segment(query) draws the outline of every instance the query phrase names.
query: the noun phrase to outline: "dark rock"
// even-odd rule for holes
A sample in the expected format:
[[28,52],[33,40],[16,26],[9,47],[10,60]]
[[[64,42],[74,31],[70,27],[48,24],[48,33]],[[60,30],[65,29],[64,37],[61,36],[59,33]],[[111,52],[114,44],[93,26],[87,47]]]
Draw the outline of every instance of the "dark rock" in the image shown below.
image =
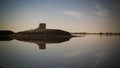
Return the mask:
[[13,31],[5,30],[0,30],[0,36],[6,35],[10,35],[15,33]]

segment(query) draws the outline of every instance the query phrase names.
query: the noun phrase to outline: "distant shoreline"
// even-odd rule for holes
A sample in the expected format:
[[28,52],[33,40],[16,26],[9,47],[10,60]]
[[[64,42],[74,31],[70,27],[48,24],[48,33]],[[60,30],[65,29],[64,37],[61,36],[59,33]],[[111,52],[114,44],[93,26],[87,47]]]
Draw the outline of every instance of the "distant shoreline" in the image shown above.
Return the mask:
[[104,35],[109,34],[120,35],[120,32],[118,33],[107,32],[105,33],[102,32],[98,33],[93,33],[81,32],[75,32],[70,34],[104,34],[102,35],[106,34]]
[[88,33],[84,32],[81,32],[77,33],[72,33],[70,34],[78,36],[83,35],[83,36],[90,35],[100,35],[101,37],[104,36],[104,35],[108,37],[109,36],[120,36],[120,33],[113,33],[109,32],[103,33],[104,32],[96,33]]

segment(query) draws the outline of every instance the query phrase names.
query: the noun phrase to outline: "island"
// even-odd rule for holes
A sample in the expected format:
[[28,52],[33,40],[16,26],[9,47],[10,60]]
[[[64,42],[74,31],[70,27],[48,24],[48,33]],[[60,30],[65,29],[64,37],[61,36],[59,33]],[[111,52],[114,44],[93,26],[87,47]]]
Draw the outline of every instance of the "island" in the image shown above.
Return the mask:
[[46,29],[46,23],[40,23],[38,28],[33,29],[29,30],[23,31],[18,32],[11,35],[9,36],[16,38],[16,37],[20,37],[23,38],[21,37],[26,38],[37,38],[35,37],[39,38],[37,37],[44,38],[61,38],[70,37],[74,37],[71,35],[72,34],[68,32],[63,30],[57,29]]

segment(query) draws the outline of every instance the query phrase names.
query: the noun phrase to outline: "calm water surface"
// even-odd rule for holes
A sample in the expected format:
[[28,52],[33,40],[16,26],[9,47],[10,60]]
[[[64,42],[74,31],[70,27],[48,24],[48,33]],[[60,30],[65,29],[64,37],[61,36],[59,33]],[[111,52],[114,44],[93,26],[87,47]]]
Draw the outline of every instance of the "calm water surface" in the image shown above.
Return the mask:
[[0,41],[0,68],[120,68],[120,36],[110,36],[108,37],[104,36],[100,37],[99,35],[88,35],[84,37],[80,37],[72,38],[68,41],[62,42],[64,41],[59,42],[59,40],[56,44],[53,40],[52,42],[40,40],[26,40],[28,41],[22,40],[24,41],[14,40],[16,39],[9,41]]

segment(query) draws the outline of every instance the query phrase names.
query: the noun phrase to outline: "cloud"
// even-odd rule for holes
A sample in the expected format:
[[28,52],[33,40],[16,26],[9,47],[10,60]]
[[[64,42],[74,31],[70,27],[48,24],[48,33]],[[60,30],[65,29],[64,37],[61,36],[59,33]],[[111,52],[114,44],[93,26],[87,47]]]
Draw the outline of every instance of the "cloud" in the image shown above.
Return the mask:
[[95,1],[95,6],[97,10],[95,12],[96,15],[100,17],[108,17],[109,15],[108,11],[106,11],[108,10],[104,8],[96,2]]
[[62,11],[60,12],[66,15],[79,18],[83,16],[84,15],[80,12],[76,11],[70,11],[66,10],[68,11]]

